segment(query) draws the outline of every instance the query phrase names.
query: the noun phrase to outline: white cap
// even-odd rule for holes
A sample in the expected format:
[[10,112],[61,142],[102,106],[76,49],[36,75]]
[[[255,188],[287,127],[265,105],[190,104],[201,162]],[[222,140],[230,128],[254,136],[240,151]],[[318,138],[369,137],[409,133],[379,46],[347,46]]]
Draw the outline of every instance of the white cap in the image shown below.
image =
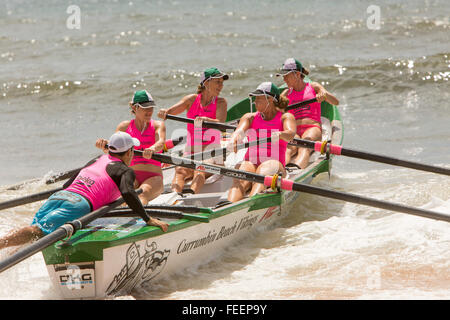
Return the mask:
[[108,143],[108,150],[114,153],[119,153],[123,152],[128,151],[131,147],[140,145],[140,141],[138,139],[131,137],[128,133],[120,131],[118,131],[111,136]]

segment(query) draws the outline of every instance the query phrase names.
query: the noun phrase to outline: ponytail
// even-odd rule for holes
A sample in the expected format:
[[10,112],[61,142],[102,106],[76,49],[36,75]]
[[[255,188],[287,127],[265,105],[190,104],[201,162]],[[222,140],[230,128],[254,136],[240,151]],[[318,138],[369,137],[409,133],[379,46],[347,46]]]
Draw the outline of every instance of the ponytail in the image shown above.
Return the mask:
[[135,114],[135,112],[132,107],[133,107],[133,105],[132,101],[129,102],[129,106],[131,109],[131,113],[134,114]]
[[199,84],[197,88],[197,94],[200,94],[206,89],[204,85],[200,84]]
[[286,97],[282,95],[281,94],[276,102],[274,99],[274,103],[275,107],[284,112],[285,110],[289,104],[289,99]]
[[301,77],[303,78],[308,75],[309,75],[309,70],[303,67],[302,66]]

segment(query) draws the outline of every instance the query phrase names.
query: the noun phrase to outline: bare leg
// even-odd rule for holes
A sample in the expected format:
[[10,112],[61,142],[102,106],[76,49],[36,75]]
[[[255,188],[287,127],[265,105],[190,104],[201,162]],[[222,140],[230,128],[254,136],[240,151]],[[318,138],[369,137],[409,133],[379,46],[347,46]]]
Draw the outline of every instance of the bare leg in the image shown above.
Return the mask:
[[[304,169],[308,166],[311,153],[312,153],[311,149],[305,148],[298,148],[297,156],[295,158],[293,162],[299,166],[300,168]],[[305,131],[302,136],[302,139],[307,140],[316,141],[320,141],[322,137],[322,133],[320,129],[316,127],[312,127]]]
[[175,174],[172,183],[172,189],[173,191],[178,193],[182,192],[183,189],[185,184],[185,181],[190,178],[193,177],[194,170],[182,167],[176,167],[175,170]]
[[24,244],[41,237],[44,235],[39,227],[35,226],[29,226],[13,231],[8,235],[0,239],[0,249],[6,248],[12,246],[16,246]]
[[[292,146],[288,145],[286,151],[285,162],[286,164],[290,163],[293,158],[297,153],[298,148],[296,146]],[[295,138],[299,138],[296,134],[295,137]]]
[[[286,176],[286,172],[282,164],[277,160],[267,160],[260,165],[257,170],[256,173],[267,176],[268,175],[273,175],[278,173],[282,173],[283,176]],[[252,196],[261,192],[267,188],[267,187],[262,184],[258,183],[254,183],[252,187],[252,189],[249,195],[250,196]]]
[[[228,200],[232,202],[236,202],[244,198],[244,197],[247,192],[251,187],[252,183],[248,181],[244,180],[237,179],[233,179],[233,184],[228,194]],[[251,162],[245,161],[242,164],[238,165],[238,170],[241,170],[254,173],[256,171],[256,167]]]
[[195,171],[194,174],[194,175],[190,188],[195,192],[193,193],[197,193],[200,191],[204,184],[208,176],[212,175],[204,172]]
[[145,205],[150,201],[154,199],[162,193],[164,189],[163,182],[163,178],[160,176],[154,176],[144,181],[139,187],[143,189],[143,191],[139,196],[140,199],[143,205]]
[[[204,184],[207,178],[208,178],[213,175],[210,173],[196,171],[195,170],[193,179],[190,187],[196,194],[200,191]],[[223,162],[222,159],[216,159],[212,158],[214,159],[208,159],[204,160],[205,165],[206,164],[211,164],[216,165],[223,166]]]

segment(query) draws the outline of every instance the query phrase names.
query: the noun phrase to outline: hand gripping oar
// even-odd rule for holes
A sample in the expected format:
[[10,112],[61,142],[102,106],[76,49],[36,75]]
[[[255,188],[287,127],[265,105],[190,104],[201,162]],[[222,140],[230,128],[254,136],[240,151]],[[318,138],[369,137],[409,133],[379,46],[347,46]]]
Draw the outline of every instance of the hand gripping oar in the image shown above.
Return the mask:
[[169,163],[184,167],[215,174],[219,174],[234,178],[263,184],[274,189],[278,189],[297,191],[350,202],[379,208],[387,210],[410,214],[423,217],[450,222],[450,215],[436,212],[388,202],[357,195],[330,190],[318,187],[295,182],[291,180],[281,178],[277,175],[271,176],[266,176],[234,169],[204,163],[186,158],[182,158],[158,154],[153,154],[152,158],[160,162]]
[[[450,169],[404,160],[398,159],[391,157],[355,150],[337,145],[328,144],[328,142],[313,141],[295,138],[287,144],[293,146],[310,148],[323,154],[327,152],[336,155],[341,155],[366,160],[388,164],[398,166],[446,175],[450,175]],[[203,125],[208,128],[218,129],[222,131],[231,130],[236,130],[236,126],[220,123],[210,122],[204,121]],[[185,122],[194,123],[194,119],[189,119],[176,116],[168,115],[168,119]],[[308,102],[309,100],[304,102]]]
[[428,165],[406,160],[399,159],[382,155],[365,152],[343,147],[338,145],[331,144],[326,141],[321,142],[319,141],[313,141],[301,139],[294,139],[290,144],[309,148],[322,153],[328,153],[336,155],[340,155],[382,163],[414,169],[446,175],[450,175],[450,169]]
[[[29,257],[62,239],[66,238],[68,236],[72,236],[76,231],[81,229],[94,220],[101,217],[109,211],[124,203],[125,201],[121,196],[119,199],[92,212],[76,220],[70,221],[58,228],[53,232],[45,236],[28,246],[20,250],[14,254],[0,262],[0,273],[4,271]],[[142,189],[137,189],[136,192],[138,194],[142,193]]]
[[[150,215],[154,217],[158,217],[176,219],[186,219],[192,221],[197,221],[205,223],[209,223],[209,217],[205,216],[196,215],[185,213],[178,211],[169,210],[155,209],[146,209],[146,212]],[[134,213],[132,209],[126,208],[122,209],[121,208],[112,210],[103,217],[140,217],[135,213]]]

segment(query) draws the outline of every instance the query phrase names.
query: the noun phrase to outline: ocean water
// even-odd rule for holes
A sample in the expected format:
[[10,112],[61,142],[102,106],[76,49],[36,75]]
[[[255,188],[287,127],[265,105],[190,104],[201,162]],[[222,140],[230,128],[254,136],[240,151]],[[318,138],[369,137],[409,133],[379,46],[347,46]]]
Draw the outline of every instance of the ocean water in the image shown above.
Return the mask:
[[[40,182],[30,184],[20,191],[5,191],[8,186],[33,178],[39,178],[81,166],[98,153],[94,145],[96,138],[110,136],[120,121],[130,118],[128,103],[135,89],[148,89],[160,106],[170,106],[187,94],[195,92],[202,70],[214,65],[229,74],[222,93],[230,106],[242,99],[262,81],[283,82],[273,75],[287,57],[296,57],[310,70],[310,78],[319,82],[338,97],[345,130],[344,146],[450,168],[450,20],[450,3],[446,1],[377,1],[379,19],[373,19],[373,1],[328,2],[324,1],[239,1],[78,1],[80,29],[72,28],[68,4],[61,1],[5,1],[0,4],[0,129],[2,148],[0,155],[0,201],[53,188]],[[447,223],[306,195],[297,208],[264,235],[255,235],[223,253],[220,259],[148,287],[136,290],[129,298],[147,299],[447,299],[450,295],[450,242]],[[450,213],[450,182],[448,177],[343,157],[335,157],[331,179],[319,176],[314,185],[437,211]],[[42,257],[37,255],[0,275],[0,299],[57,299],[59,294],[51,287]],[[1,211],[0,235],[29,223],[42,202]],[[174,122],[167,125],[169,134],[184,126]]]

